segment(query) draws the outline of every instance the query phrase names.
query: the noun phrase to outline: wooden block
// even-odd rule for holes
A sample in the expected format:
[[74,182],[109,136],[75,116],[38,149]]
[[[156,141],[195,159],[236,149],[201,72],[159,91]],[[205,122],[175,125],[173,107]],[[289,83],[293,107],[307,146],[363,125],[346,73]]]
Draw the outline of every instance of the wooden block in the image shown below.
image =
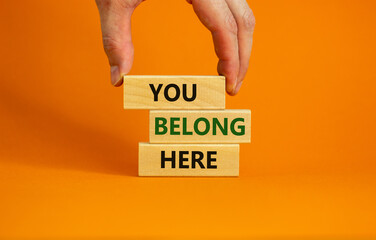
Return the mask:
[[150,110],[149,133],[149,139],[150,143],[241,143],[250,142],[251,130],[251,110]]
[[127,109],[225,109],[225,78],[222,76],[133,76],[129,75],[123,77],[124,83],[124,108]]
[[159,144],[139,143],[139,176],[239,176],[239,144]]

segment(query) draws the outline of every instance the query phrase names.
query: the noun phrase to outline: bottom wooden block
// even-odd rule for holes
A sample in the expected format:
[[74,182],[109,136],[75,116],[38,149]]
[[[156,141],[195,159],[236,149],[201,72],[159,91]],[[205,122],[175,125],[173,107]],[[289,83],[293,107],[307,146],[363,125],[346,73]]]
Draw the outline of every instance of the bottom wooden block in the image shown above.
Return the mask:
[[139,143],[139,176],[239,176],[239,144],[161,144]]

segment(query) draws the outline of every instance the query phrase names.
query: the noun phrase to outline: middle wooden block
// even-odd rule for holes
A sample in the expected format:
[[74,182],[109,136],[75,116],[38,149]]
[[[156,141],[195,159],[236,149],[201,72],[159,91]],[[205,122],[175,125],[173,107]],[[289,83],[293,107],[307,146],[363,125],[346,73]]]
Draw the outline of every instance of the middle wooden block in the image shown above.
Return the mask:
[[251,110],[150,110],[149,133],[149,139],[150,143],[243,143],[250,142],[251,130]]

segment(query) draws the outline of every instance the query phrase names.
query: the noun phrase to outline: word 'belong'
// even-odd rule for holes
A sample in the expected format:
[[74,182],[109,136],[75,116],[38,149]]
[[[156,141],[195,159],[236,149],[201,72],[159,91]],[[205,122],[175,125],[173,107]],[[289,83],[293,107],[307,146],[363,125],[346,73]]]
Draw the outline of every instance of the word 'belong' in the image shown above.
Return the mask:
[[192,121],[187,121],[187,117],[172,117],[168,118],[162,117],[155,117],[155,135],[163,135],[167,134],[174,135],[205,135],[209,134],[216,135],[227,135],[232,134],[236,136],[243,136],[245,132],[244,118],[240,118],[242,117],[232,119],[226,118],[215,118],[217,117],[210,118],[200,117]]

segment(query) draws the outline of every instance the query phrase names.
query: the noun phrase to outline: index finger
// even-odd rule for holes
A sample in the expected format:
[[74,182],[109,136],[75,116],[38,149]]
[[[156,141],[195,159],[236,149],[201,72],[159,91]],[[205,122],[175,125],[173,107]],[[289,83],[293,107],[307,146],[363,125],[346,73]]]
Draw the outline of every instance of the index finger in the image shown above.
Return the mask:
[[191,0],[195,12],[202,23],[211,31],[215,48],[215,52],[219,59],[217,69],[219,74],[226,76],[226,90],[229,94],[233,94],[236,86],[239,69],[239,55],[238,50],[237,27],[236,21],[225,0],[207,0],[203,1],[199,0]]

